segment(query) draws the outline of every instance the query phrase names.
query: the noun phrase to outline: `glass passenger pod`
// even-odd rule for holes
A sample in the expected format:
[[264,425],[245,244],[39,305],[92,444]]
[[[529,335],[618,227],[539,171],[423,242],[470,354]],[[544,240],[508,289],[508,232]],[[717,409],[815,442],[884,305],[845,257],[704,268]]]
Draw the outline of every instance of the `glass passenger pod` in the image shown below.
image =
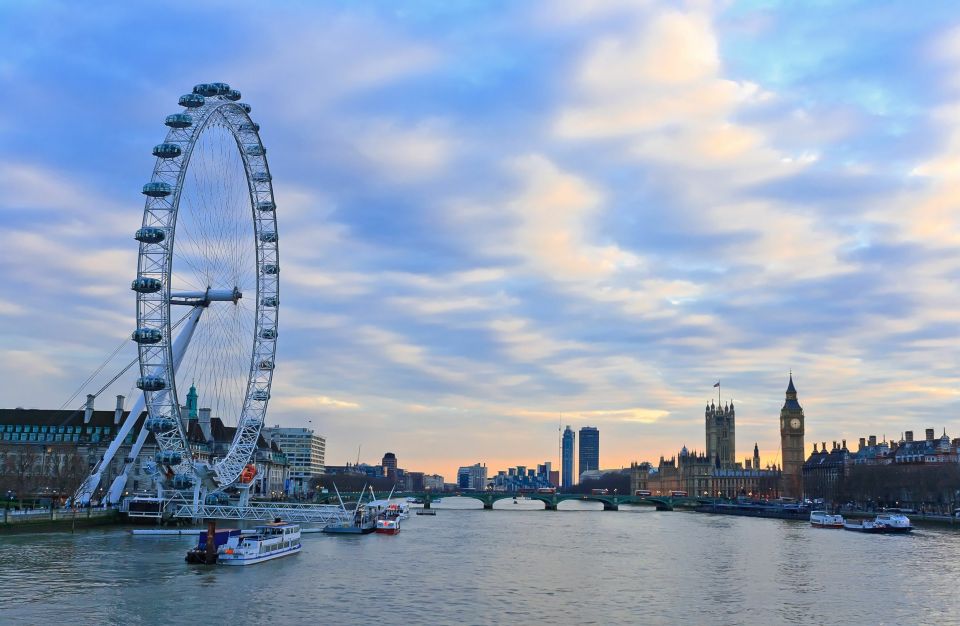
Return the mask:
[[163,337],[161,330],[152,328],[139,328],[132,333],[132,340],[139,344],[155,344],[161,342]]
[[274,361],[270,359],[266,359],[261,361],[260,361],[258,365],[259,369],[264,370],[273,370],[275,366]]
[[278,306],[278,297],[268,296],[262,299],[261,302],[262,306],[266,307],[273,308]]
[[252,176],[252,180],[257,183],[266,183],[272,181],[272,176],[268,172],[262,171],[257,171]]
[[259,201],[256,207],[258,211],[265,212],[271,212],[275,210],[276,206],[273,201]]
[[279,266],[276,264],[264,264],[263,267],[263,273],[269,275],[275,275],[279,273]]
[[217,95],[217,88],[213,86],[213,84],[202,83],[194,86],[193,93],[203,96],[208,97]]
[[145,228],[138,229],[135,234],[135,239],[143,243],[154,244],[162,242],[165,238],[165,233],[163,229],[155,227],[143,227]]
[[246,146],[245,151],[250,156],[263,156],[266,152],[265,148],[258,144],[254,144]]
[[191,475],[183,473],[178,473],[173,478],[171,482],[172,487],[179,490],[192,488],[195,479]]
[[189,108],[198,108],[203,106],[205,102],[204,96],[196,93],[184,94],[179,98],[178,103],[180,105]]
[[260,234],[260,238],[261,242],[268,243],[274,243],[278,241],[278,236],[276,232],[264,232]]
[[142,376],[137,379],[136,386],[142,390],[147,391],[158,391],[166,388],[165,378],[158,376]]
[[183,153],[179,145],[170,143],[162,143],[154,147],[152,154],[159,158],[168,159],[178,157]]
[[273,340],[277,338],[277,333],[276,329],[267,328],[260,331],[260,338],[267,340]]
[[245,103],[238,103],[240,102],[236,103],[248,114],[250,114],[252,110],[252,108],[249,104]]
[[142,189],[142,193],[147,196],[156,198],[169,196],[173,190],[172,186],[165,182],[151,182],[144,185]]
[[235,89],[231,89],[224,97],[228,100],[232,101],[236,101],[240,100],[241,96],[241,92]]
[[179,465],[183,459],[182,455],[179,451],[171,450],[164,451],[158,451],[155,456],[156,463],[166,465]]
[[160,280],[152,277],[138,277],[132,281],[131,289],[139,293],[156,293],[162,289],[162,284]]
[[193,123],[193,118],[188,114],[180,113],[168,115],[165,119],[165,125],[171,128],[182,129],[190,127]]
[[264,390],[257,390],[252,393],[252,399],[256,401],[265,401],[269,399],[269,393]]
[[231,91],[229,84],[221,82],[215,82],[208,85],[216,91],[215,95],[228,95]]

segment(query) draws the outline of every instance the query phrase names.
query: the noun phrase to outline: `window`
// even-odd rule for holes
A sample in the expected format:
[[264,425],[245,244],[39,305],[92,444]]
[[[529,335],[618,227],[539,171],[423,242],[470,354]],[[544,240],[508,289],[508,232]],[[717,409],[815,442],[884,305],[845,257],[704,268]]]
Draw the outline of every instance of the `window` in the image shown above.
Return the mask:
[[15,432],[20,433],[22,429],[22,426],[20,425],[16,425],[15,428]]

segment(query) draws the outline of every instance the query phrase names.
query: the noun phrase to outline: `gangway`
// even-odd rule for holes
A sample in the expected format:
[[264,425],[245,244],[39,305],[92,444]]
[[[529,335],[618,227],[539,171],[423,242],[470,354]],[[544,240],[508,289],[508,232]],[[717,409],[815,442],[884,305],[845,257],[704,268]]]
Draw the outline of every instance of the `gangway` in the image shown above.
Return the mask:
[[311,523],[318,524],[345,523],[353,514],[337,505],[299,504],[280,502],[253,502],[246,506],[207,504],[200,505],[184,504],[178,505],[174,517],[183,518],[193,518],[272,521],[278,517],[286,522]]

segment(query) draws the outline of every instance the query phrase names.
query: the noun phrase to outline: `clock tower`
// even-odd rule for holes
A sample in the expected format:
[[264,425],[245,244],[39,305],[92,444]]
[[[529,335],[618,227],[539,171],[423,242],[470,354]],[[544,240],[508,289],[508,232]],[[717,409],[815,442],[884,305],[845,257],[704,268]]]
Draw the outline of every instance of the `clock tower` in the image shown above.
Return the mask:
[[802,467],[804,462],[804,412],[797,399],[797,393],[792,378],[792,371],[785,396],[785,402],[781,410],[780,423],[782,462],[781,495],[801,499],[803,497]]

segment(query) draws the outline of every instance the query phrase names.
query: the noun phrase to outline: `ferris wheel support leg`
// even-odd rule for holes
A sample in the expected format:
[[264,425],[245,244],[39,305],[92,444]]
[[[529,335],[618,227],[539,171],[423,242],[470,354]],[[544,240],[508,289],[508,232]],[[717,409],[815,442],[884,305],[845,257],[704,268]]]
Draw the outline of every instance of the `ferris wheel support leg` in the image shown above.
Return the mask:
[[[100,482],[103,468],[109,467],[117,452],[137,421],[145,406],[144,394],[140,394],[107,450],[98,464],[74,495],[73,502],[77,505],[83,506],[87,505]],[[108,502],[116,504],[119,500],[125,487],[129,473],[146,439],[147,431],[142,428],[129,453],[122,469],[114,480],[107,495]],[[172,347],[174,371],[178,369],[189,344],[204,308],[197,305],[191,313],[186,325],[177,337]]]

